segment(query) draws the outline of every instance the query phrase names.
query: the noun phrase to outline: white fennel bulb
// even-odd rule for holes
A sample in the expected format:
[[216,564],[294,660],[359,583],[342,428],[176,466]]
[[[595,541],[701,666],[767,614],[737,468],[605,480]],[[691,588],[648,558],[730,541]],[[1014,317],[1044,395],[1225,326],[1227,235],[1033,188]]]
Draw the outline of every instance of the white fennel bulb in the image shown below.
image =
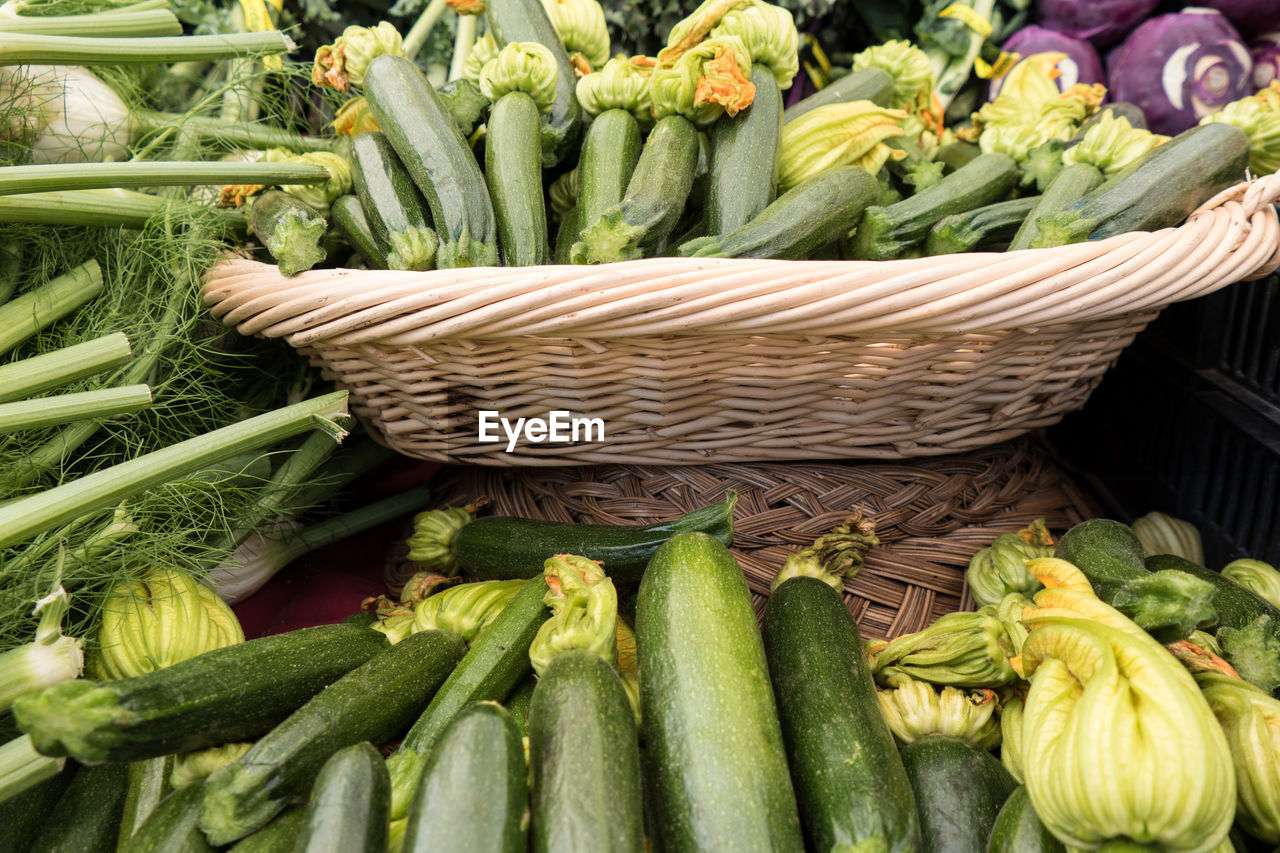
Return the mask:
[[[0,66],[0,103],[25,103],[25,130],[34,135],[31,162],[38,164],[83,162],[102,162],[125,159],[128,155],[131,124],[129,109],[117,93],[87,69],[77,66]],[[24,129],[21,125],[9,127],[2,132],[15,136]]]

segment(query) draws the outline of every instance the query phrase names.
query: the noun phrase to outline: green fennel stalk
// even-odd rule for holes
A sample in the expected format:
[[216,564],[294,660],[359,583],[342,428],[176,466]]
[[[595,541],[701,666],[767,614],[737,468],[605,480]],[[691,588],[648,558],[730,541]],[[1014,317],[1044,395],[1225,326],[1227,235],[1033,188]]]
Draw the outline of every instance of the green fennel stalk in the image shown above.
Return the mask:
[[127,336],[122,333],[114,333],[6,365],[0,365],[0,404],[23,399],[127,363],[133,357]]
[[249,56],[287,53],[295,46],[289,37],[278,31],[215,35],[139,37],[135,38],[102,38],[71,36],[53,36],[24,33],[0,34],[0,65],[49,64],[79,64],[88,65],[111,64],[168,63],[180,61],[231,59]]
[[319,184],[329,179],[329,172],[322,167],[310,164],[188,161],[130,161],[118,163],[71,163],[13,166],[0,169],[0,195],[79,189],[83,190],[121,187],[247,184]]
[[150,389],[145,385],[132,385],[119,388],[110,388],[50,396],[0,404],[0,435],[24,430],[137,412],[151,404],[152,400]]
[[53,36],[139,37],[177,36],[182,33],[182,26],[176,15],[166,9],[136,9],[105,14],[70,15],[66,16],[10,16],[0,17],[0,33],[23,33]]

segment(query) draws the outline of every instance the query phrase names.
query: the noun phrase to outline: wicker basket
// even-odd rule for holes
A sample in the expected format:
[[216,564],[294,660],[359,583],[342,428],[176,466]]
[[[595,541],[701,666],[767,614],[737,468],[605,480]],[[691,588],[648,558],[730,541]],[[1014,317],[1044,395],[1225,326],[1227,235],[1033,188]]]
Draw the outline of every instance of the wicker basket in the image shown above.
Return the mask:
[[[1225,190],[1177,228],[1135,233],[1059,248],[871,262],[659,258],[594,267],[488,268],[414,272],[315,270],[285,279],[273,266],[230,258],[210,271],[205,297],[217,318],[247,334],[286,338],[350,394],[353,411],[388,445],[413,458],[497,465],[555,465],[593,463],[694,464],[758,460],[893,458],[940,455],[986,446],[1050,424],[1082,404],[1121,351],[1161,308],[1267,272],[1279,263],[1280,231],[1272,204],[1280,195],[1280,174]],[[479,442],[479,412],[488,410],[507,418],[547,418],[553,410],[603,421],[604,440],[517,445]]]
[[[1001,533],[1013,532],[1042,516],[1055,534],[1084,519],[1100,514],[1090,497],[1074,485],[1048,457],[1023,439],[962,456],[942,457],[911,462],[773,463],[670,467],[610,466],[509,470],[472,466],[448,469],[434,485],[438,506],[464,505],[482,495],[490,498],[495,514],[591,523],[638,524],[670,519],[699,506],[722,499],[729,488],[740,493],[735,512],[735,554],[746,575],[758,610],[764,606],[771,580],[788,553],[806,545],[858,508],[874,519],[882,545],[869,553],[864,569],[846,583],[845,598],[865,637],[891,637],[920,629],[944,613],[973,607],[964,590],[964,570],[973,554]],[[388,564],[387,585],[395,593],[415,570],[401,542]]]

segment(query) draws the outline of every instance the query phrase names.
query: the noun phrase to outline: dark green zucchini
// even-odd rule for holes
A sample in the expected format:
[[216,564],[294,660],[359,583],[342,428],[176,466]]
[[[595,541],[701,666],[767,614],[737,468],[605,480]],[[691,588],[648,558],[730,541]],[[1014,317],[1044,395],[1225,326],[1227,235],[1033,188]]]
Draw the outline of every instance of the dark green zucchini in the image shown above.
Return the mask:
[[1193,576],[1214,585],[1213,604],[1218,616],[1218,625],[1242,629],[1262,616],[1268,616],[1280,628],[1280,609],[1250,590],[1236,583],[1222,574],[1175,555],[1164,554],[1147,557],[1144,562],[1146,570],[1150,572],[1173,570]]
[[149,816],[159,803],[171,790],[170,777],[174,764],[174,756],[163,756],[128,764],[128,785],[119,832],[120,844],[124,843]]
[[1191,128],[1149,152],[1136,166],[1126,169],[1062,211],[1037,218],[1036,226],[1041,232],[1033,247],[1051,247],[1087,240],[1095,240],[1135,231],[1153,231],[1180,224],[1191,212],[1218,192],[1243,180],[1248,162],[1249,140],[1242,131],[1225,123],[1217,122]]
[[762,642],[746,581],[735,559],[723,544],[701,532],[674,535],[653,557],[640,583],[635,621],[648,768],[661,847],[673,850],[802,851],[803,839]]
[[337,750],[325,762],[315,779],[295,847],[296,853],[384,853],[387,846],[390,783],[384,759],[372,744],[367,741]]
[[532,700],[529,722],[531,782],[532,849],[541,853],[620,853],[644,851],[640,766],[634,713],[616,670],[600,656],[580,648],[557,653],[539,678]]
[[544,120],[543,133],[543,164],[549,166],[563,159],[576,149],[582,122],[582,111],[576,96],[577,75],[566,51],[540,0],[486,0],[484,5],[486,24],[500,48],[512,42],[535,42],[550,50],[555,58],[558,71],[554,101]]
[[507,266],[529,266],[546,264],[549,259],[549,241],[541,176],[539,140],[540,114],[532,96],[517,90],[504,95],[494,103],[489,115],[485,140],[485,173],[496,217],[502,263]]
[[84,768],[76,774],[56,804],[48,813],[41,829],[30,848],[31,853],[110,853],[116,849],[128,782],[127,765],[109,764]]
[[851,72],[835,80],[823,88],[787,108],[783,115],[784,122],[788,122],[820,106],[862,100],[868,100],[880,106],[888,106],[894,89],[894,78],[881,68],[867,68]]
[[1065,846],[1048,831],[1034,811],[1025,786],[1018,786],[1008,798],[997,816],[986,847],[987,853],[1065,853]]
[[384,256],[384,250],[375,237],[358,198],[354,195],[349,194],[340,197],[332,203],[330,213],[335,224],[349,245],[357,251],[369,269],[387,269],[388,265]]
[[370,61],[365,76],[365,93],[379,126],[427,202],[440,245],[435,264],[441,268],[496,265],[497,261],[497,231],[493,206],[480,166],[446,107],[414,62],[405,57],[383,54]]
[[1039,195],[993,203],[973,210],[945,217],[937,222],[929,232],[925,245],[925,254],[932,255],[960,253],[981,249],[1002,249],[1009,243],[1040,200]]
[[304,629],[261,638],[218,649],[138,677],[99,684],[84,680],[69,681],[19,698],[14,705],[15,716],[40,751],[48,755],[71,755],[83,763],[126,762],[252,739],[268,731],[328,685],[388,647],[384,634],[361,627],[337,625]]
[[228,844],[260,828],[297,797],[305,794],[323,763],[338,749],[365,740],[381,743],[401,732],[421,709],[461,658],[466,644],[453,632],[425,631],[407,637],[329,686],[256,742],[239,760],[216,771],[206,780],[199,827],[214,845]]
[[793,260],[806,258],[819,248],[841,238],[857,224],[866,208],[875,203],[879,194],[879,182],[862,168],[850,167],[820,174],[806,180],[784,193],[755,218],[732,233],[698,238],[678,246],[677,254],[685,256],[772,258]]
[[699,147],[698,131],[689,120],[679,115],[668,115],[657,122],[645,143],[622,201],[608,209],[596,223],[579,222],[581,238],[571,249],[573,263],[605,263],[639,258],[661,242],[676,226],[688,200],[697,168]]
[[1094,518],[1074,525],[1060,539],[1055,547],[1054,556],[1071,563],[1086,575],[1100,598],[1109,602],[1121,586],[1129,581],[1147,576],[1142,545],[1127,525],[1110,519]]
[[981,155],[982,151],[977,144],[963,141],[957,141],[941,147],[936,155],[935,160],[942,163],[947,173],[953,172]]
[[522,737],[528,737],[528,718],[533,691],[536,685],[536,678],[530,676],[520,683],[504,701],[503,705],[511,715],[520,731]]
[[121,849],[121,853],[212,853],[213,850],[198,826],[198,819],[204,792],[204,782],[197,782],[174,790],[163,799],[147,819]]
[[893,853],[919,850],[920,832],[911,787],[893,737],[880,712],[876,691],[857,627],[838,592],[821,579],[797,576],[784,581],[770,596],[763,615],[763,639],[802,823],[810,850],[872,849]]
[[751,105],[734,116],[721,116],[709,130],[709,169],[705,209],[707,233],[726,234],[735,231],[759,215],[776,198],[783,108],[782,95],[772,71],[763,65],[755,64],[749,76],[756,89]]
[[326,253],[321,244],[327,229],[326,219],[317,210],[282,190],[268,190],[254,197],[248,212],[248,227],[276,261],[281,274],[288,276],[310,269],[325,259]]
[[852,239],[853,254],[858,259],[881,260],[896,257],[924,241],[932,227],[943,217],[972,210],[1002,198],[1012,189],[1018,178],[1018,169],[1014,159],[1002,154],[982,154],[945,177],[937,184],[914,195],[885,207],[871,207],[864,212]]
[[1009,251],[1030,248],[1038,238],[1040,232],[1035,223],[1039,217],[1046,216],[1061,210],[1088,194],[1103,182],[1103,175],[1096,166],[1081,163],[1064,167],[1046,188],[1035,207],[1026,217],[1008,246]]
[[678,532],[697,531],[708,533],[727,545],[732,544],[733,512],[737,497],[732,491],[724,501],[691,512],[672,521],[633,527],[609,525],[577,524],[493,516],[477,518],[461,527],[451,545],[457,568],[464,573],[487,579],[540,576],[546,559],[564,553],[579,555],[601,562],[607,574],[618,584],[637,580],[659,547]]
[[558,264],[571,264],[572,248],[578,240],[579,206],[576,205],[566,213],[559,226],[556,237],[553,253],[553,263]]
[[75,762],[67,762],[61,771],[14,796],[0,802],[0,827],[5,828],[0,834],[0,853],[27,853],[35,837],[80,768]]
[[528,806],[528,772],[521,735],[510,715],[497,703],[483,702],[468,706],[452,720],[429,757],[409,812],[409,818],[401,853],[434,853],[438,851],[466,850],[475,853],[522,853],[526,848],[526,814]]
[[307,813],[305,806],[294,806],[285,810],[263,827],[250,835],[242,839],[227,849],[227,853],[293,853],[303,828]]
[[[605,210],[621,202],[637,164],[641,149],[641,135],[637,120],[630,112],[620,109],[608,109],[595,116],[585,133],[578,166],[579,178],[579,191],[576,222],[596,223]],[[561,256],[557,250],[558,262],[567,263],[570,255]],[[581,229],[575,229],[574,234],[578,235]]]
[[924,853],[985,853],[990,835],[1002,806],[1017,786],[1013,778],[996,758],[961,739],[943,735],[930,735],[903,746],[901,757],[911,784],[920,822]]
[[366,132],[355,135],[350,144],[353,181],[359,201],[374,238],[383,251],[379,258],[389,269],[410,270],[427,270],[433,268],[438,239],[426,220],[426,204],[384,133]]

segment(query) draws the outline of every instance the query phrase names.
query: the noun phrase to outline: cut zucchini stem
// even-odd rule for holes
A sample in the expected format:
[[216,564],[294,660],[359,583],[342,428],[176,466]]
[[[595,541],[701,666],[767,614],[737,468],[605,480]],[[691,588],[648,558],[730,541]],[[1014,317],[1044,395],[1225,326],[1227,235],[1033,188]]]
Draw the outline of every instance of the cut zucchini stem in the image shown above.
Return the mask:
[[0,366],[0,403],[21,400],[122,365],[128,362],[132,356],[127,336],[122,333],[115,333]]
[[330,179],[329,171],[322,166],[302,163],[261,163],[202,161],[131,161],[115,163],[76,163],[14,166],[0,169],[0,195],[79,189],[94,189],[123,187],[246,184],[320,184]]
[[0,436],[24,430],[53,426],[83,420],[111,417],[136,412],[149,407],[152,401],[151,389],[146,385],[133,385],[117,388],[108,388],[50,396],[0,404]]
[[843,589],[843,580],[856,574],[863,564],[865,553],[881,543],[875,533],[874,521],[857,511],[829,533],[820,537],[810,546],[788,556],[784,565],[771,583],[771,590],[775,590],[789,578],[806,576],[819,579],[838,590]]
[[23,33],[0,34],[0,65],[55,64],[76,64],[80,65],[173,63],[178,61],[231,59],[249,56],[271,55],[287,53],[295,47],[291,39],[280,31],[191,36],[171,36],[128,38],[57,36]]

